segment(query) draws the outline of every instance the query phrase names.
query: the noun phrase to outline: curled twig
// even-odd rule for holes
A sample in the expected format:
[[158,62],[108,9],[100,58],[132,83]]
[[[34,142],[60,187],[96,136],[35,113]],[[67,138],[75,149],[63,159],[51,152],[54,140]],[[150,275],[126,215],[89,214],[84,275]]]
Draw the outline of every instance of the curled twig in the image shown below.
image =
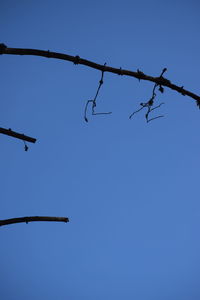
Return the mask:
[[[104,76],[104,72],[106,71],[102,70],[101,79],[100,79],[98,87],[94,99],[90,100],[87,101],[85,106],[84,113],[84,118],[86,122],[88,122],[87,113],[89,104],[91,103],[92,105],[92,115],[98,115],[107,114],[111,114],[111,112],[96,112],[95,110],[96,106],[96,102],[100,89],[104,82],[103,80]],[[106,64],[105,62],[104,67]]]

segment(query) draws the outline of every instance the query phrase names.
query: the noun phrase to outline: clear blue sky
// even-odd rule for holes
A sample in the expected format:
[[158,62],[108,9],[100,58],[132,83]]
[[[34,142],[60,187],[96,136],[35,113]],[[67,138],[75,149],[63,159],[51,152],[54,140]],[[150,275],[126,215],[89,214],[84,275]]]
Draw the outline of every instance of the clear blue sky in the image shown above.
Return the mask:
[[[200,300],[200,210],[199,191],[200,143],[199,136],[200,114],[194,100],[167,89],[163,95],[158,92],[157,103],[166,102],[157,112],[166,116],[146,124],[143,111],[130,120],[129,115],[151,96],[153,84],[148,82],[139,82],[135,79],[107,73],[98,98],[98,111],[112,111],[112,115],[89,116],[89,123],[84,123],[83,116],[85,102],[94,97],[101,74],[99,71],[68,62],[31,56],[10,56],[2,55],[0,59],[1,85],[1,127],[9,128],[37,138],[37,144],[29,144],[29,151],[25,153],[23,142],[4,135],[0,136],[1,162],[0,219],[16,217],[40,215],[69,217],[70,223],[24,223],[1,227],[0,268],[0,299],[5,300],[41,300],[45,299],[100,300]],[[200,5],[198,0],[182,1],[50,1],[0,0],[0,41],[9,47],[32,48],[68,53],[115,67],[133,70],[139,69],[152,76],[159,76],[164,67],[168,68],[166,78],[200,95],[199,81],[200,25],[199,13]]]

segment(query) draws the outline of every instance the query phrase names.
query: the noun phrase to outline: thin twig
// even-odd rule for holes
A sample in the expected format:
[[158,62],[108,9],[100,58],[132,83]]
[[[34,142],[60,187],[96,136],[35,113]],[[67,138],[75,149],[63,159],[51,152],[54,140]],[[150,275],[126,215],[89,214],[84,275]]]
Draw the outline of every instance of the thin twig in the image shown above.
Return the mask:
[[156,109],[160,107],[160,106],[164,104],[165,103],[161,103],[155,107],[151,108],[151,112]]
[[[156,96],[156,92],[155,92],[158,85],[159,84],[155,83],[152,91],[152,95],[150,99],[147,102],[141,103],[140,104],[142,107],[139,109],[133,112],[129,117],[130,120],[133,116],[135,114],[141,111],[142,109],[147,108],[147,114],[146,112],[145,116],[147,123],[151,121],[164,116],[157,116],[150,119],[149,118],[149,114],[154,110],[158,108],[165,103],[161,103],[155,107],[153,107]],[[164,68],[161,73],[160,77],[158,78],[163,78],[162,76],[167,70],[167,68]],[[159,91],[162,93],[164,93],[164,89],[161,84],[159,87]],[[138,71],[140,72],[139,69]]]
[[150,119],[149,118],[149,114],[154,110],[158,108],[165,103],[161,103],[157,106],[152,108],[151,106],[148,107],[148,111],[145,116],[147,123],[158,118],[163,117],[165,116],[161,115],[154,117]]
[[159,118],[164,117],[164,115],[159,115],[161,116],[157,116],[147,120],[147,123],[151,121]]
[[[91,102],[92,104],[92,115],[100,115],[111,114],[111,112],[96,112],[95,110],[96,106],[96,102],[100,89],[104,82],[103,80],[104,76],[104,70],[103,70],[101,75],[101,79],[100,79],[98,87],[94,99],[90,100],[87,101],[85,106],[84,113],[84,118],[87,123],[88,121],[87,114],[88,106]],[[103,65],[106,66],[106,63]]]
[[130,120],[133,116],[135,114],[139,112],[147,106],[145,106],[141,105],[143,106],[139,109],[133,112],[129,117]]
[[172,83],[167,79],[162,76],[156,77],[150,76],[145,74],[139,70],[135,72],[133,71],[120,69],[102,65],[79,57],[80,56],[73,56],[66,54],[48,51],[34,49],[14,48],[9,48],[4,44],[0,44],[0,54],[15,55],[31,55],[40,56],[48,58],[52,58],[64,60],[73,62],[75,64],[81,64],[101,71],[108,72],[120,75],[124,75],[134,77],[140,80],[145,80],[150,81],[155,83],[159,86],[165,86],[173,90],[174,90],[183,95],[186,95],[200,102],[200,96],[189,91],[185,89],[181,86],[178,86]]
[[0,226],[2,226],[6,225],[19,223],[23,222],[27,223],[35,221],[45,221],[62,222],[69,222],[69,219],[65,217],[58,217],[40,216],[30,216],[30,217],[12,218],[10,219],[0,220]]

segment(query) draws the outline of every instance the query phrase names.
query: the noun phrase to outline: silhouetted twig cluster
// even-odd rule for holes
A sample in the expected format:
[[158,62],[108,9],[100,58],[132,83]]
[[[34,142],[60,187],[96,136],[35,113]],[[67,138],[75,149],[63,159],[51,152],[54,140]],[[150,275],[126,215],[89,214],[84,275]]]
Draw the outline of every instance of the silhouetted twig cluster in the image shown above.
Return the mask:
[[[130,120],[134,115],[135,114],[139,112],[145,108],[147,108],[147,114],[146,112],[145,116],[147,123],[151,121],[160,118],[165,116],[161,115],[155,117],[149,118],[150,113],[165,103],[160,103],[159,105],[155,106],[154,105],[156,96],[156,92],[155,92],[157,87],[159,87],[159,91],[162,93],[164,93],[164,89],[162,85],[157,83],[155,83],[152,91],[152,95],[150,99],[147,102],[141,103],[140,104],[142,107],[139,109],[133,112],[129,117]],[[167,71],[167,68],[164,68],[159,78],[163,78],[163,74]],[[138,70],[138,73],[142,73],[142,72]]]
[[[112,112],[97,112],[95,111],[97,103],[96,102],[100,89],[103,83],[103,77],[105,72],[108,72],[120,75],[130,76],[140,80],[144,80],[154,82],[154,85],[151,98],[147,101],[140,104],[141,108],[131,114],[130,119],[135,114],[145,108],[148,110],[145,115],[147,123],[155,119],[163,117],[163,115],[155,116],[157,117],[150,118],[150,113],[161,106],[164,103],[154,106],[154,102],[156,95],[156,88],[159,87],[159,90],[162,94],[164,91],[163,85],[164,86],[176,91],[185,97],[187,95],[195,100],[198,107],[200,108],[200,96],[189,91],[184,88],[184,86],[178,86],[174,84],[169,80],[163,77],[163,75],[167,69],[165,67],[159,77],[155,77],[147,75],[139,70],[135,71],[127,70],[121,68],[115,68],[105,65],[107,64],[102,65],[95,62],[84,59],[77,55],[75,56],[69,55],[64,53],[60,53],[49,51],[35,49],[17,48],[10,48],[6,45],[0,42],[0,54],[13,55],[29,55],[40,56],[44,57],[49,58],[59,59],[72,62],[76,65],[80,64],[91,68],[96,69],[102,72],[101,79],[95,96],[93,100],[88,100],[85,106],[84,114],[84,118],[87,123],[88,121],[87,114],[89,105],[91,104],[92,115],[110,114]],[[25,152],[29,149],[25,146]]]
[[[160,107],[164,103],[154,106],[156,95],[156,88],[159,87],[158,89],[162,94],[164,91],[163,85],[164,86],[176,91],[184,96],[186,95],[192,98],[196,101],[197,106],[200,108],[200,96],[191,92],[187,90],[182,86],[181,87],[174,84],[169,80],[163,77],[163,74],[168,70],[164,68],[160,76],[156,77],[150,76],[145,74],[139,70],[135,71],[126,70],[121,68],[115,68],[108,66],[99,64],[95,62],[84,59],[77,55],[75,56],[69,55],[64,53],[60,53],[35,49],[13,48],[9,48],[4,44],[0,42],[0,55],[6,54],[7,55],[31,55],[44,57],[49,58],[59,59],[72,62],[76,65],[80,64],[98,70],[102,72],[98,87],[94,99],[88,100],[85,106],[84,114],[84,118],[87,123],[88,121],[87,114],[89,105],[91,103],[92,115],[111,114],[111,112],[95,112],[96,102],[100,89],[103,84],[103,78],[105,72],[109,72],[115,74],[128,76],[133,77],[140,80],[144,80],[154,82],[154,85],[151,97],[148,101],[140,104],[141,108],[131,114],[129,118],[132,118],[134,114],[138,113],[145,108],[147,109],[145,116],[147,123],[155,119],[163,117],[163,115],[159,115],[153,118],[149,118],[150,113]],[[17,223],[24,222],[28,223],[34,221],[49,221],[68,222],[70,219],[63,217],[54,217],[34,216],[32,217],[27,217],[8,219],[4,220],[0,220],[0,226]],[[26,152],[28,148],[25,142],[27,141],[30,142],[35,143],[36,139],[15,132],[10,129],[0,128],[0,133],[4,134],[20,139],[24,141],[24,148]]]
[[[95,109],[97,104],[96,103],[96,102],[100,89],[104,82],[103,80],[104,76],[104,72],[106,71],[102,70],[101,79],[100,79],[98,87],[94,99],[90,100],[87,101],[85,107],[84,114],[84,118],[86,122],[88,122],[87,113],[89,104],[91,104],[92,114],[93,115],[111,114],[113,112],[96,112]],[[106,63],[103,65],[106,66]]]

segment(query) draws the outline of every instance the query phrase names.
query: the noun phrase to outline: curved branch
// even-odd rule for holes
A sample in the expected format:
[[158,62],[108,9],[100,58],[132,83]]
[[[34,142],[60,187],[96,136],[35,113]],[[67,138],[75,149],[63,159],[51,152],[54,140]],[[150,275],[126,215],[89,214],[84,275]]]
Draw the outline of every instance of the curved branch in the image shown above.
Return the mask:
[[69,222],[69,219],[65,217],[58,217],[40,216],[30,216],[30,217],[12,218],[10,219],[0,220],[0,226],[2,226],[12,224],[24,222],[26,223],[36,221],[45,221],[62,222]]
[[99,70],[104,72],[108,72],[120,75],[124,75],[134,77],[140,80],[144,80],[153,82],[160,86],[165,86],[185,96],[186,95],[194,99],[200,103],[200,96],[197,95],[183,88],[183,86],[178,86],[172,83],[167,79],[163,77],[156,77],[150,76],[145,74],[139,70],[135,71],[126,70],[119,68],[115,68],[108,66],[103,65],[81,58],[77,55],[78,56],[73,56],[66,54],[48,51],[34,49],[18,48],[9,48],[4,44],[0,44],[0,54],[17,55],[31,55],[40,56],[48,58],[52,58],[64,60],[73,62],[75,65],[80,64]]

